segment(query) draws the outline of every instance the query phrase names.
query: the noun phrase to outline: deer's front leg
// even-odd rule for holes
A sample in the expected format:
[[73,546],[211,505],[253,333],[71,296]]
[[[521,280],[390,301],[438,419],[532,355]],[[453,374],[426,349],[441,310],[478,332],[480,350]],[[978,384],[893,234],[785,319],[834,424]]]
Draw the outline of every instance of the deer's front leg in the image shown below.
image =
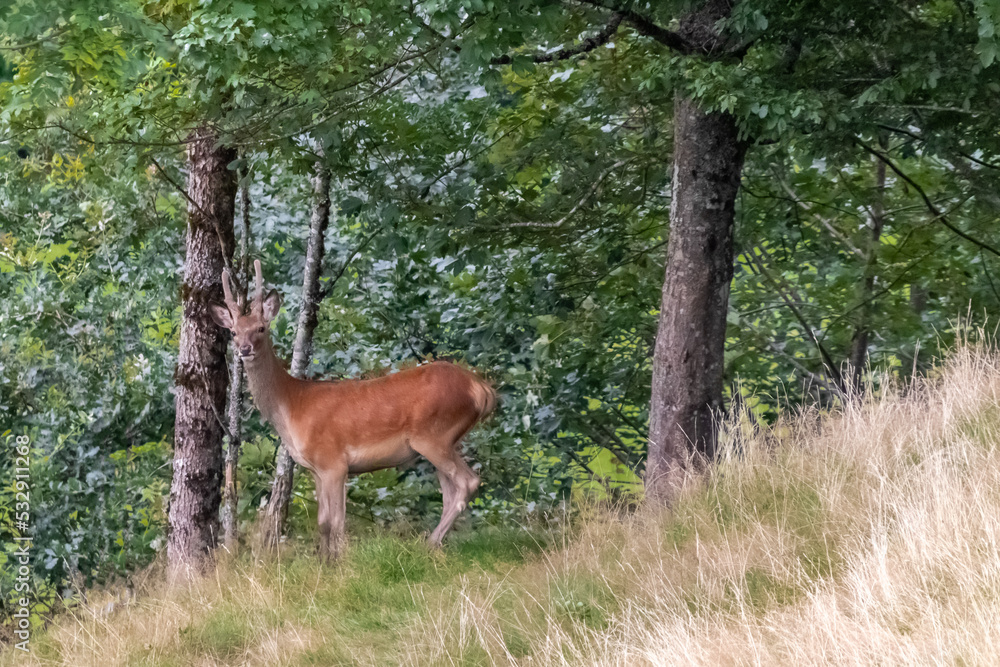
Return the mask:
[[326,470],[316,474],[319,509],[320,551],[321,559],[328,562],[336,560],[341,554],[346,543],[345,536],[347,469]]

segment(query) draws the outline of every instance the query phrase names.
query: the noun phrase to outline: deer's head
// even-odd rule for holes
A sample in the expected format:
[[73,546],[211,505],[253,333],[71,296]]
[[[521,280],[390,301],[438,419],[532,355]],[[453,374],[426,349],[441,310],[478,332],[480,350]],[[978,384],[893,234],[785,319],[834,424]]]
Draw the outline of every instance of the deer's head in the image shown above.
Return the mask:
[[244,361],[252,361],[258,354],[270,348],[269,325],[278,313],[280,306],[280,298],[275,289],[264,295],[261,265],[259,260],[255,260],[256,294],[245,315],[232,293],[230,276],[228,270],[223,270],[222,276],[225,304],[210,304],[209,308],[212,319],[219,325],[230,330],[234,337],[236,351]]

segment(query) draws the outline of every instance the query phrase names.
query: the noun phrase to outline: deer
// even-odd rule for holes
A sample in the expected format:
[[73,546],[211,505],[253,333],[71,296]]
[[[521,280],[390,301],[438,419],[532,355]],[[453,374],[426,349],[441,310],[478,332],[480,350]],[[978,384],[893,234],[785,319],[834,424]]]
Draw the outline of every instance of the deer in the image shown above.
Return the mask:
[[463,459],[461,440],[496,408],[497,395],[493,385],[472,371],[449,361],[435,361],[372,379],[309,380],[292,377],[272,346],[269,327],[279,312],[281,301],[276,289],[265,295],[261,262],[254,260],[256,295],[244,313],[233,296],[228,269],[221,272],[225,304],[211,303],[208,310],[215,323],[233,333],[234,349],[244,364],[254,404],[266,422],[274,428],[295,462],[311,472],[316,486],[321,559],[328,562],[338,559],[345,545],[346,488],[349,476],[408,464],[422,456],[434,466],[443,496],[442,517],[428,539],[430,546],[440,548],[444,538],[480,486],[480,478]]

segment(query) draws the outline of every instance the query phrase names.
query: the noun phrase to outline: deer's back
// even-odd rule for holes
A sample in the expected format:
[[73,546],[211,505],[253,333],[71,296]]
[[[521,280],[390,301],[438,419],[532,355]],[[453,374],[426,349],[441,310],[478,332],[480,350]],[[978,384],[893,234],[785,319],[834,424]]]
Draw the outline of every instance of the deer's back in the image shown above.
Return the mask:
[[[483,383],[470,371],[449,362],[434,362],[373,379],[324,382],[303,382],[300,386],[297,414],[290,428],[305,459],[346,456],[353,472],[403,464],[417,455],[410,445],[412,439],[435,441],[459,437],[471,428],[481,415],[477,392]],[[352,453],[356,449],[366,460],[357,460]]]

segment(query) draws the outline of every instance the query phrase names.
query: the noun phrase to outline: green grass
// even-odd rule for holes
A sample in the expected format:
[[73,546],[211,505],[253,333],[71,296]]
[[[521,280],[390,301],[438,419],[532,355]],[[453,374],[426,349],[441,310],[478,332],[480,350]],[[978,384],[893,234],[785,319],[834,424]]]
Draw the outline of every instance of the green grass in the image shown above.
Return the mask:
[[179,632],[179,641],[195,654],[207,657],[219,662],[229,661],[239,656],[249,645],[251,640],[253,621],[230,604],[223,604],[204,619],[181,628]]

